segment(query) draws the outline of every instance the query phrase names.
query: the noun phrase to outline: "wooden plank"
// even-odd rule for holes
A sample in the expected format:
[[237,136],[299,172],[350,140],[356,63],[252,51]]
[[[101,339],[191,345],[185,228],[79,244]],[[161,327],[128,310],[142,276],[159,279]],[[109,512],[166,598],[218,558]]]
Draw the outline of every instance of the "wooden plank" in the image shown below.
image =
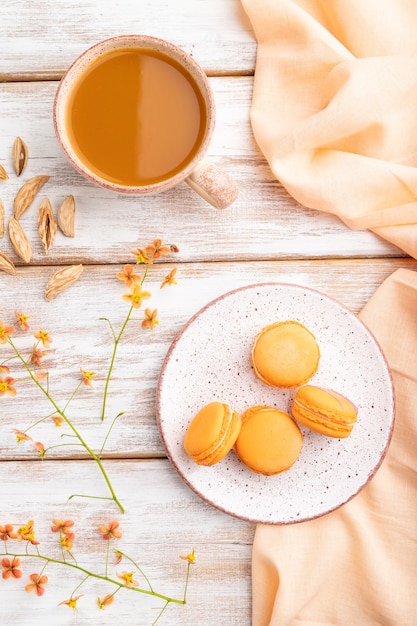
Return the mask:
[[181,47],[195,58],[208,73],[243,73],[254,72],[256,45],[251,27],[239,0],[183,0],[179,3],[168,3],[162,0],[154,0],[150,3],[136,0],[119,0],[118,4],[110,0],[69,0],[62,2],[46,0],[41,3],[19,0],[2,4],[2,36],[0,62],[0,80],[22,78],[57,78],[81,52],[103,39],[121,34],[140,33],[167,39]]
[[[0,240],[0,251],[10,254],[19,266],[15,277],[0,272],[0,320],[14,323],[14,310],[29,314],[32,332],[14,334],[19,347],[28,355],[33,347],[33,333],[39,326],[50,332],[54,340],[43,361],[50,372],[49,391],[62,407],[80,381],[80,368],[97,372],[93,389],[83,386],[68,408],[72,419],[91,448],[99,451],[113,417],[123,411],[109,437],[102,460],[126,514],[105,499],[67,498],[76,492],[105,498],[109,493],[96,465],[79,446],[52,447],[42,462],[32,442],[17,444],[13,428],[23,429],[51,414],[51,405],[13,362],[8,362],[16,379],[17,397],[0,396],[1,525],[12,522],[16,527],[34,518],[39,552],[59,557],[56,535],[50,532],[51,519],[74,519],[76,536],[73,551],[80,565],[104,574],[105,545],[96,528],[116,518],[124,534],[117,546],[137,561],[160,593],[181,597],[186,563],[178,557],[196,549],[197,561],[191,569],[187,606],[170,606],[160,624],[244,626],[251,624],[251,554],[254,525],[227,515],[205,503],[185,485],[166,458],[155,420],[155,395],[160,367],[172,341],[190,317],[208,302],[226,292],[249,284],[273,281],[293,283],[319,289],[358,313],[384,279],[400,267],[417,270],[417,263],[370,232],[352,232],[335,217],[300,206],[274,178],[253,137],[249,118],[256,56],[256,41],[240,0],[183,0],[179,3],[100,0],[30,1],[3,2],[0,66],[0,160],[11,176],[0,187],[7,219],[11,216],[14,196],[22,183],[35,174],[48,174],[51,178],[21,222],[35,250],[30,265],[23,265],[5,237]],[[156,197],[134,198],[110,193],[83,180],[64,159],[53,131],[52,104],[60,76],[79,53],[103,38],[133,31],[169,39],[194,56],[210,77],[217,104],[217,126],[207,160],[218,162],[237,179],[241,196],[231,208],[219,212],[206,205],[185,183]],[[58,604],[69,598],[81,579],[77,571],[49,564],[47,592],[41,599],[24,591],[28,574],[40,570],[39,561],[22,562],[23,579],[0,581],[1,623],[23,626],[40,621],[46,625],[109,626],[117,619],[127,626],[153,623],[162,603],[125,590],[117,594],[114,604],[99,612],[96,599],[114,589],[92,579],[76,592],[82,594],[76,612]],[[119,330],[128,308],[121,298],[126,289],[115,276],[125,262],[135,261],[130,251],[157,238],[179,245],[177,285],[159,290],[161,280],[174,266],[171,257],[152,267],[146,284],[153,297],[144,304],[158,309],[160,322],[153,332],[140,329],[140,310],[120,345],[110,386],[107,419],[100,422],[101,401],[112,345],[109,323],[98,319],[105,316]],[[59,233],[49,256],[44,256],[37,232],[37,207],[47,194],[55,210],[69,192],[77,198],[76,237],[70,240]],[[82,262],[86,267],[79,281],[49,304],[44,298],[44,288],[51,273],[64,265]],[[64,427],[56,428],[50,417],[28,433],[48,447],[68,443]],[[12,174],[11,147],[18,134],[29,144],[30,162],[21,181]],[[136,569],[126,559],[111,573]],[[0,365],[7,356],[7,346],[0,345]]]
[[[215,210],[194,193],[186,183],[159,195],[138,198],[120,195],[93,185],[82,178],[65,160],[54,134],[51,112],[57,83],[0,83],[0,120],[4,120],[0,143],[0,162],[9,174],[9,180],[0,182],[0,195],[6,208],[6,219],[12,214],[13,198],[24,181],[37,174],[48,174],[50,179],[21,220],[33,246],[32,264],[47,264],[80,262],[103,263],[123,262],[129,258],[129,252],[137,241],[149,241],[158,236],[166,240],[182,243],[180,259],[186,261],[344,257],[405,256],[400,250],[367,231],[350,231],[337,217],[301,207],[274,178],[252,135],[249,119],[252,78],[211,78],[217,104],[217,125],[208,160],[217,162],[236,178],[240,188],[240,196],[232,206],[222,211]],[[49,196],[55,212],[64,198],[70,193],[75,196],[77,205],[75,239],[58,234],[50,254],[45,257],[37,232],[37,209],[44,196]],[[18,179],[13,173],[11,159],[13,141],[16,136],[23,137],[29,148],[29,162],[23,176]],[[0,250],[11,255],[16,262],[20,263],[5,236],[0,242]]]
[[[143,589],[148,587],[135,566],[125,558],[117,568],[113,565],[115,558],[113,548],[119,549],[135,560],[150,579],[156,591],[178,598],[183,596],[186,563],[178,557],[196,550],[196,563],[191,567],[187,605],[170,606],[159,623],[172,626],[204,624],[250,626],[250,560],[254,526],[225,514],[210,506],[193,493],[180,479],[167,461],[110,461],[110,472],[117,490],[128,510],[122,516],[115,507],[102,500],[74,499],[66,503],[67,487],[82,493],[102,494],[102,487],[84,461],[2,463],[2,524],[11,523],[17,528],[33,518],[35,525],[35,538],[40,541],[39,553],[60,559],[57,534],[50,533],[52,519],[73,519],[75,538],[72,551],[79,565],[95,573],[104,574],[106,545],[97,528],[118,519],[123,536],[111,545],[109,575],[117,580],[116,572],[135,571],[135,578]],[[85,626],[113,624],[116,619],[127,626],[151,624],[163,605],[160,599],[145,597],[126,589],[117,594],[114,603],[101,612],[97,607],[97,598],[113,592],[114,586],[90,578],[74,595],[84,594],[78,602],[76,616],[69,607],[57,605],[67,599],[84,576],[78,572],[62,565],[49,565],[44,573],[49,577],[43,598],[25,592],[29,574],[40,571],[42,565],[36,559],[22,559],[20,570],[24,573],[21,579],[0,580],[1,623],[25,626],[34,622],[52,626],[70,624]],[[8,541],[8,548],[24,553],[26,549],[25,542]]]
[[[30,354],[34,341],[32,334],[39,326],[50,332],[54,340],[44,360],[44,366],[50,369],[50,393],[63,405],[80,380],[80,368],[96,372],[94,389],[82,387],[69,412],[91,446],[100,449],[111,419],[121,411],[125,411],[112,432],[106,447],[105,457],[144,457],[165,455],[155,422],[155,393],[160,367],[171,343],[188,319],[211,300],[233,289],[260,282],[283,282],[299,284],[320,290],[337,299],[358,313],[378,286],[387,276],[400,267],[417,270],[417,262],[406,259],[374,261],[371,265],[368,260],[345,261],[314,261],[178,264],[177,284],[160,290],[158,285],[173,265],[153,265],[147,286],[153,297],[144,303],[159,310],[160,324],[152,331],[141,330],[140,322],[132,321],[120,346],[110,386],[107,420],[102,424],[100,417],[104,381],[111,355],[112,343],[108,324],[97,319],[107,316],[118,330],[127,312],[127,304],[120,298],[126,288],[114,277],[119,267],[88,266],[77,283],[50,303],[44,301],[43,292],[48,275],[54,268],[31,267],[19,269],[16,277],[0,274],[1,301],[0,318],[7,323],[14,323],[14,310],[23,310],[29,315],[32,328],[27,338],[16,336],[19,345]],[[13,369],[16,374],[18,394],[14,399],[4,395],[0,400],[1,413],[0,432],[0,459],[32,459],[40,457],[34,446],[26,441],[17,446],[13,428],[23,429],[50,413],[51,407],[30,381],[23,378],[23,372]],[[57,429],[50,419],[29,434],[49,447],[61,443],[62,429]],[[48,452],[47,458],[63,458],[85,456],[78,447],[57,447]],[[7,353],[7,346],[0,346],[0,364]],[[143,318],[143,312],[139,310],[137,318]]]

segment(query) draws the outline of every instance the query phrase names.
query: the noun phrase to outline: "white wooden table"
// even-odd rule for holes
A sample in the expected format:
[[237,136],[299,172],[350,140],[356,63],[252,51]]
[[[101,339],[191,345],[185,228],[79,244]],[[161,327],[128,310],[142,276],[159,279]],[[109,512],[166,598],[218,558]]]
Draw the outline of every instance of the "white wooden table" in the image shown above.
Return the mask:
[[[358,312],[385,277],[400,267],[417,269],[417,263],[373,234],[348,230],[337,218],[306,209],[295,202],[272,175],[251,134],[249,114],[256,55],[256,42],[239,0],[181,0],[175,3],[158,0],[43,0],[5,0],[1,10],[0,55],[0,162],[10,175],[0,186],[7,224],[17,190],[29,177],[45,173],[51,178],[21,221],[34,248],[31,262],[25,265],[11,248],[6,233],[0,241],[0,250],[16,262],[17,276],[0,273],[0,320],[15,324],[14,312],[23,310],[30,317],[31,331],[46,329],[54,339],[45,361],[50,371],[50,391],[62,404],[79,379],[80,368],[96,372],[94,389],[83,387],[71,406],[72,418],[90,446],[98,451],[110,421],[100,422],[100,402],[112,345],[108,324],[97,319],[106,316],[119,329],[128,308],[119,296],[126,291],[114,275],[135,258],[129,252],[158,238],[178,245],[180,252],[152,266],[146,288],[154,294],[148,305],[159,310],[160,324],[150,333],[133,321],[122,341],[112,377],[108,410],[111,417],[124,410],[107,442],[102,461],[126,510],[123,515],[112,501],[68,497],[75,492],[107,496],[107,489],[96,465],[80,446],[53,447],[42,461],[32,442],[17,443],[13,429],[23,430],[52,411],[36,386],[20,373],[16,378],[17,397],[0,397],[0,526],[10,523],[16,528],[33,518],[40,553],[58,557],[57,536],[50,532],[52,518],[75,520],[74,554],[81,566],[104,575],[105,543],[96,527],[118,519],[123,536],[115,545],[139,564],[160,593],[181,598],[187,563],[178,557],[196,551],[196,562],[191,569],[186,605],[170,605],[160,622],[172,625],[249,626],[251,611],[250,562],[254,525],[221,512],[207,504],[185,485],[166,457],[155,420],[155,392],[161,364],[173,339],[190,317],[213,298],[240,286],[269,281],[296,283],[321,290]],[[64,159],[54,135],[51,112],[55,92],[62,72],[82,50],[112,35],[136,32],[167,38],[192,54],[208,73],[217,103],[217,125],[209,156],[233,175],[240,186],[239,199],[222,213],[208,206],[185,184],[155,197],[121,197],[84,181]],[[47,565],[48,584],[42,598],[25,592],[28,574],[41,571],[41,561],[21,559],[22,579],[0,580],[0,623],[21,626],[44,624],[111,625],[117,620],[127,626],[152,624],[162,606],[161,600],[121,589],[112,605],[100,612],[96,599],[115,590],[108,582],[90,579],[78,591],[77,611],[57,604],[69,599],[82,576],[76,570],[60,565]],[[76,235],[72,240],[58,233],[50,254],[45,256],[37,232],[37,207],[46,195],[55,209],[69,193],[76,198]],[[43,296],[48,277],[61,267],[82,262],[85,270],[77,283],[49,303]],[[28,433],[47,446],[71,442],[48,420]],[[12,169],[12,145],[16,136],[23,138],[30,151],[25,173],[18,179]],[[175,265],[178,285],[159,290],[159,283]],[[31,351],[33,335],[16,334],[18,344]],[[116,571],[138,570],[125,560]],[[8,542],[9,549],[25,550],[25,543]],[[9,352],[7,346],[0,346],[0,365]]]

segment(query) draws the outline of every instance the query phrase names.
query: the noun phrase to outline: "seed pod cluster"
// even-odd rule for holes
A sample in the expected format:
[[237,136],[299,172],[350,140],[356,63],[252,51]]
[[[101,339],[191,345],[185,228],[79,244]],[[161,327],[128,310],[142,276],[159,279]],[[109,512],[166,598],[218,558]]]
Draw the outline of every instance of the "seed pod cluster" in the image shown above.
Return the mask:
[[[32,247],[20,221],[21,217],[26,213],[43,187],[48,181],[50,177],[46,175],[36,175],[29,179],[20,187],[15,196],[13,204],[13,214],[8,223],[8,234],[10,242],[15,252],[25,263],[29,263],[32,257]],[[63,235],[74,238],[75,232],[75,200],[73,195],[68,195],[59,206],[55,219],[51,203],[48,197],[44,198],[39,207],[38,214],[38,232],[45,254],[48,254],[53,244],[58,226]],[[45,297],[49,301],[74,282],[81,274],[83,270],[82,265],[75,265],[63,269],[53,275],[50,279],[46,288]],[[27,145],[20,137],[16,137],[12,149],[12,159],[14,171],[17,177],[21,176],[27,165],[29,154]],[[4,253],[0,251],[0,270],[12,275],[16,275],[16,268],[12,260]],[[5,206],[0,198],[0,239],[5,235]],[[9,176],[5,168],[0,163],[0,181],[8,180]]]

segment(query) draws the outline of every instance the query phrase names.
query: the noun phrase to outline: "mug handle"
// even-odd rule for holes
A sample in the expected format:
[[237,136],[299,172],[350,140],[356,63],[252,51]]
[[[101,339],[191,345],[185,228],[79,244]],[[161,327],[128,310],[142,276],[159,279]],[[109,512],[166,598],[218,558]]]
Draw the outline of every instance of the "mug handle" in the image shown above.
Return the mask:
[[204,161],[199,163],[190,175],[185,180],[189,186],[193,188],[199,195],[217,209],[223,209],[231,205],[236,199],[238,195],[238,188],[234,179],[217,165]]

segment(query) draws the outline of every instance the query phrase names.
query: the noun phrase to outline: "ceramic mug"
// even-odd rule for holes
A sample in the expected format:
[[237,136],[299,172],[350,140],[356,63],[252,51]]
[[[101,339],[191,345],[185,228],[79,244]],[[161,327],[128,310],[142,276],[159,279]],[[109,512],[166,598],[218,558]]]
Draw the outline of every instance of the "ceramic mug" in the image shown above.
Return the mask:
[[212,138],[215,124],[215,101],[207,76],[193,58],[175,45],[162,39],[139,34],[117,36],[103,41],[91,47],[78,57],[62,76],[54,101],[53,114],[55,132],[66,157],[79,172],[92,182],[118,192],[141,195],[159,193],[185,181],[206,200],[216,208],[225,208],[235,200],[238,194],[237,185],[231,177],[216,165],[204,160]]

